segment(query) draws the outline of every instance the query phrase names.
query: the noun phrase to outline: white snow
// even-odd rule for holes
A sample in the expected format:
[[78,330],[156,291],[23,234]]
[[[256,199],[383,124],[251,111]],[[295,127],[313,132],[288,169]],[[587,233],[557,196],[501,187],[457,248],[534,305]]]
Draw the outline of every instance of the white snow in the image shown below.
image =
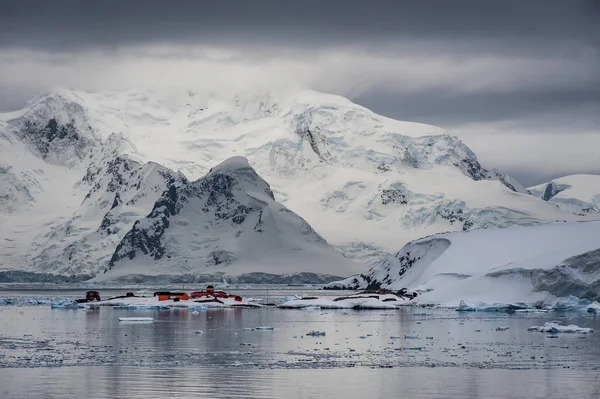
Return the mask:
[[224,308],[240,306],[245,307],[260,307],[261,305],[243,298],[242,301],[237,301],[233,298],[216,298],[217,302],[212,300],[216,299],[212,297],[205,297],[201,300],[178,300],[180,301],[169,300],[159,301],[158,298],[154,297],[128,297],[118,298],[100,301],[94,301],[85,303],[85,305],[90,307],[111,306],[119,310],[126,310],[133,309],[142,310],[146,309],[150,310],[176,308],[186,308],[194,310],[205,310],[208,308]]
[[568,212],[578,215],[596,214],[600,218],[600,175],[580,174],[582,175],[572,175],[563,177],[529,188],[529,191],[534,195],[544,199],[551,203],[555,204],[560,208]]
[[[181,172],[194,181],[231,156],[245,156],[258,174],[270,183],[277,201],[306,220],[320,235],[350,256],[366,261],[395,250],[411,240],[444,231],[535,224],[552,221],[589,219],[566,212],[527,193],[515,180],[479,168],[475,155],[457,139],[432,126],[392,120],[376,114],[341,97],[310,91],[298,91],[244,94],[224,99],[202,94],[177,96],[132,91],[91,93],[65,90],[36,98],[25,110],[0,116],[0,237],[2,267],[59,273],[94,274],[105,268],[112,251],[137,218],[148,214],[161,187],[152,171],[162,167]],[[91,171],[101,171],[117,156],[139,163],[136,176],[123,175],[127,198],[117,208],[110,210],[115,191],[109,191],[101,173],[89,182],[82,179]],[[50,118],[77,128],[82,140],[54,139],[43,155],[44,143],[21,135],[26,122],[42,130]],[[275,271],[290,253],[284,251],[271,262],[249,256],[248,263],[255,270]],[[109,238],[98,229],[105,216],[115,222]],[[88,201],[83,200],[98,182],[101,186]],[[516,193],[497,179],[515,187]],[[142,197],[133,205],[130,199]],[[199,240],[200,246],[211,244]]]
[[415,299],[415,303],[440,304],[456,307],[462,300],[473,304],[479,302],[506,304],[522,302],[530,304],[537,301],[553,302],[556,297],[547,292],[536,290],[535,283],[541,286],[558,284],[555,288],[559,292],[562,284],[582,287],[583,291],[600,280],[600,273],[596,270],[581,269],[576,262],[564,262],[569,258],[600,248],[600,222],[556,223],[527,227],[481,230],[462,233],[447,233],[421,239],[407,245],[396,254],[385,259],[361,275],[330,284],[337,287],[364,288],[376,282],[378,287],[396,290],[406,287],[419,291],[420,295]]

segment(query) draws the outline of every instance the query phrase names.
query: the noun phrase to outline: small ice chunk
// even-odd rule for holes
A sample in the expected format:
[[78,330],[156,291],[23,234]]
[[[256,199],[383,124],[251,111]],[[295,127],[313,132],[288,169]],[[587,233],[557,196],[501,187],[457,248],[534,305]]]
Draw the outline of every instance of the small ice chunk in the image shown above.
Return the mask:
[[69,299],[62,299],[64,300],[57,301],[53,301],[51,304],[51,308],[56,309],[82,309],[89,308],[89,306],[78,303]]
[[596,302],[594,302],[587,306],[586,311],[590,313],[600,314],[600,303],[599,303],[595,301]]
[[155,320],[151,317],[119,317],[119,321],[136,322],[151,322]]
[[560,333],[578,333],[583,334],[592,333],[594,329],[580,327],[576,325],[570,325],[566,326],[560,325],[556,323],[551,323],[547,322],[542,326],[533,326],[528,328],[528,331],[543,332],[555,334]]

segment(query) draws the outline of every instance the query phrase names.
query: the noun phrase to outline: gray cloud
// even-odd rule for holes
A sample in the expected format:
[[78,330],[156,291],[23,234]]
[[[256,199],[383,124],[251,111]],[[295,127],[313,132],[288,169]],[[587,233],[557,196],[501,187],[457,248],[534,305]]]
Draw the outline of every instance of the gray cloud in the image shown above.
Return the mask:
[[592,32],[598,32],[598,2],[593,0],[573,1],[550,0],[498,1],[459,0],[450,2],[442,0],[406,1],[329,1],[305,0],[301,2],[286,2],[270,0],[252,1],[183,1],[167,2],[158,0],[132,1],[23,1],[13,2],[3,9],[0,31],[2,45],[21,45],[45,47],[58,47],[107,45],[120,46],[133,43],[188,40],[195,43],[222,39],[240,41],[259,39],[268,42],[320,39],[309,44],[370,40],[377,38],[503,38],[520,40],[525,37],[553,40],[557,39],[593,40]]
[[598,171],[595,151],[580,152],[572,137],[594,141],[600,134],[600,1],[519,0],[397,1],[226,1],[32,1],[24,0],[4,5],[0,20],[0,111],[19,109],[35,93],[63,86],[88,90],[135,88],[160,89],[190,88],[207,91],[277,88],[296,84],[342,95],[387,116],[439,125],[462,137],[488,165],[512,172],[530,184],[565,173]]

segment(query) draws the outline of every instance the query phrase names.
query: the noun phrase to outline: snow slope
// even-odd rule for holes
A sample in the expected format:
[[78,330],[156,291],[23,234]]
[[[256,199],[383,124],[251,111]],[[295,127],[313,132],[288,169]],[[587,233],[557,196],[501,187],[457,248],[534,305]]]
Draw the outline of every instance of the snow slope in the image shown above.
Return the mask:
[[271,93],[244,93],[226,98],[206,94],[119,92],[89,93],[63,90],[37,97],[23,110],[0,116],[0,238],[0,268],[67,274],[94,274],[106,267],[115,249],[136,220],[148,214],[171,179],[199,180],[214,166],[233,156],[244,156],[260,176],[268,181],[277,201],[298,215],[345,255],[366,262],[388,254],[413,239],[440,232],[591,219],[573,214],[528,194],[526,189],[509,177],[482,167],[473,153],[461,142],[433,126],[392,120],[376,114],[341,97],[306,90]]
[[571,295],[598,301],[600,297],[600,222],[580,223],[556,223],[527,227],[518,227],[440,234],[411,242],[395,254],[386,258],[366,272],[339,282],[329,284],[331,288],[361,289],[386,288],[396,290],[406,287],[423,292],[415,302],[457,306],[460,301],[497,303],[532,302]]
[[595,218],[600,218],[600,175],[583,175],[572,175],[559,178],[546,183],[529,188],[529,191],[534,195],[544,200],[557,205],[560,208],[568,212],[578,215],[594,215]]
[[176,275],[187,274],[216,276],[222,272],[226,277],[237,276],[239,281],[244,274],[263,273],[274,275],[291,275],[299,273],[329,274],[336,276],[346,276],[360,269],[359,265],[343,257],[336,251],[301,218],[274,200],[270,187],[249,165],[244,157],[233,157],[215,167],[204,177],[194,182],[183,179],[172,183],[156,202],[149,215],[137,221],[116,248],[105,273],[96,277],[96,281],[113,280],[134,275]]

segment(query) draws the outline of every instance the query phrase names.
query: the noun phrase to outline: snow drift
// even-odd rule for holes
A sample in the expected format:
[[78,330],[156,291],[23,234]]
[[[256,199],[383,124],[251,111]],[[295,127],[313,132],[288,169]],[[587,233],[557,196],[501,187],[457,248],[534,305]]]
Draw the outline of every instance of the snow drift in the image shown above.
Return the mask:
[[472,302],[505,303],[547,301],[560,297],[571,295],[592,300],[600,300],[600,222],[557,223],[528,227],[516,227],[434,235],[410,243],[397,253],[386,258],[366,272],[339,282],[331,283],[327,288],[350,289],[369,289],[384,288],[396,290],[406,287],[422,292],[415,302],[457,306],[461,300]]

